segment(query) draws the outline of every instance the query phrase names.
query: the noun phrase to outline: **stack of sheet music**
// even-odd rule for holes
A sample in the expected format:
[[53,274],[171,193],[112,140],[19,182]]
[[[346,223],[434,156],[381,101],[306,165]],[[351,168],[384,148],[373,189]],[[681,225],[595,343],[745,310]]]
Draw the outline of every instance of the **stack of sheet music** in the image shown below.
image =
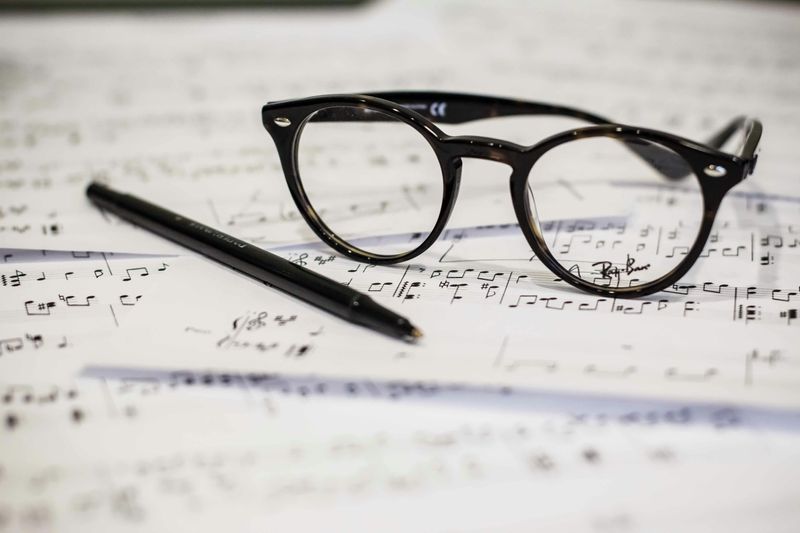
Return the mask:
[[[352,11],[239,11],[228,13],[14,15],[0,20],[0,510],[0,532],[55,531],[291,530],[476,531],[795,531],[800,518],[800,194],[796,140],[800,134],[800,10],[788,5],[606,1],[600,2],[385,2]],[[413,262],[396,267],[370,267],[350,261],[318,243],[294,207],[259,111],[265,101],[319,94],[390,89],[433,89],[497,94],[586,108],[624,123],[660,128],[701,140],[736,114],[757,115],[766,127],[758,172],[727,196],[702,258],[678,285],[643,300],[618,300],[579,293],[559,282],[534,258],[514,219],[503,166],[467,161],[455,214],[440,242]],[[243,238],[369,294],[424,328],[425,341],[411,346],[362,330],[195,256],[90,206],[83,189],[98,179]],[[532,116],[445,127],[446,132],[499,135],[528,145],[566,128]],[[344,146],[315,162],[329,169],[350,155]],[[356,225],[365,206],[354,200],[343,205]],[[395,199],[390,190],[376,192],[370,206]],[[654,233],[677,223],[653,217]],[[563,229],[579,240],[581,227]]]

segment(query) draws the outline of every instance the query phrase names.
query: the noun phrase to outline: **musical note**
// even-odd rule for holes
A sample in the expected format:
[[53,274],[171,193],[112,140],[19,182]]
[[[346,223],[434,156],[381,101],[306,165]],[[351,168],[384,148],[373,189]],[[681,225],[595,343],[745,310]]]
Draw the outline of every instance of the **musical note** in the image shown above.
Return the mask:
[[124,281],[130,281],[132,278],[132,273],[138,274],[138,277],[144,277],[149,275],[149,271],[148,271],[147,267],[137,267],[131,268],[126,269],[126,276],[121,279]]

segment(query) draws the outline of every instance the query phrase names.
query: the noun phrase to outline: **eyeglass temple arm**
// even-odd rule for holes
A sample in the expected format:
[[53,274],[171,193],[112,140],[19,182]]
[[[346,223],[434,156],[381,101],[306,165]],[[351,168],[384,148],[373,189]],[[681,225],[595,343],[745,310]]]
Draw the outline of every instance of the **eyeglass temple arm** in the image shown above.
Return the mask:
[[[761,135],[763,125],[757,120],[741,116],[736,118],[706,141],[707,146],[719,150],[739,131],[745,131],[741,146],[732,154],[744,161],[744,169],[743,178],[753,172],[757,158],[755,154]],[[629,148],[635,152],[668,179],[675,180],[682,179],[690,175],[691,171],[687,166],[681,163],[675,164],[674,157],[671,152],[663,149],[659,146],[649,143],[634,144],[636,141],[625,141]]]
[[745,161],[747,165],[747,170],[746,175],[752,173],[757,159],[756,151],[758,147],[762,133],[762,126],[761,122],[755,119],[743,116],[740,116],[735,118],[723,128],[707,140],[707,144],[713,148],[720,149],[735,135],[739,132],[743,131],[744,133],[741,144],[734,154]]
[[[573,108],[528,101],[468,94],[461,94],[434,92],[401,91],[391,92],[370,93],[370,96],[381,98],[414,110],[434,122],[456,124],[497,117],[537,115],[565,116],[579,119],[592,124],[611,124],[615,122],[600,116]],[[675,154],[657,145],[645,142],[624,141],[627,147],[668,180],[677,180],[687,177],[690,173],[682,160],[676,160]]]
[[478,95],[455,93],[406,91],[369,93],[369,95],[391,101],[417,112],[435,122],[447,124],[458,124],[487,118],[526,115],[552,115],[573,117],[595,124],[607,124],[612,122],[600,116],[569,107],[519,100]]
[[[592,124],[611,124],[615,122],[598,115],[569,107],[513,99],[458,93],[411,91],[369,93],[369,96],[377,97],[416,111],[433,122],[455,124],[496,117],[541,115],[562,116],[576,118]],[[675,181],[685,178],[691,174],[691,170],[671,151],[653,143],[625,140],[626,146],[665,178]],[[719,149],[739,130],[746,129],[744,141],[736,155],[748,162],[748,175],[755,167],[755,152],[761,135],[762,127],[759,121],[738,116],[706,142],[711,148]],[[380,114],[360,115],[338,113],[335,107],[317,113],[312,121],[348,120],[385,121]]]
[[[392,92],[371,93],[372,96],[391,101],[412,109],[435,122],[455,124],[494,117],[528,115],[549,115],[573,117],[594,124],[610,124],[614,122],[598,115],[573,108],[513,99],[490,97],[478,95],[435,92],[400,91]],[[744,130],[745,134],[741,145],[734,155],[746,161],[748,174],[752,173],[755,166],[756,157],[755,153],[762,133],[762,124],[757,120],[741,116],[736,118],[709,139],[706,144],[715,149],[720,149],[738,132]],[[625,141],[626,146],[666,178],[672,180],[681,180],[692,173],[682,161],[678,161],[672,152],[654,144],[645,142]]]

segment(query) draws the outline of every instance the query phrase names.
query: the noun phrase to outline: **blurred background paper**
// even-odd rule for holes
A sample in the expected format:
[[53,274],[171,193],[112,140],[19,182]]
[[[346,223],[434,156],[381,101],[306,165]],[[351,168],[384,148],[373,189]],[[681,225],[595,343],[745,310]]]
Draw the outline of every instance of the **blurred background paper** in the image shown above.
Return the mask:
[[[389,2],[329,13],[318,10],[98,13],[42,18],[11,14],[2,19],[3,116],[2,147],[5,159],[0,179],[6,215],[0,221],[0,245],[7,247],[157,253],[172,251],[168,244],[137,231],[127,231],[110,215],[104,217],[84,199],[83,188],[96,178],[264,246],[316,240],[294,210],[271,140],[261,125],[258,110],[266,101],[329,93],[395,89],[431,89],[472,91],[574,105],[625,123],[659,128],[702,140],[733,117],[746,112],[765,121],[764,151],[756,177],[737,187],[737,193],[751,193],[750,209],[756,210],[761,198],[796,194],[795,170],[798,105],[794,89],[798,85],[796,13],[787,5],[681,3],[679,11],[670,3],[590,3],[566,10],[553,2],[501,4],[494,8],[480,3]],[[504,167],[481,161],[466,161],[452,227],[513,222]],[[446,127],[447,132],[494,135],[527,144],[576,125],[575,121],[520,117]],[[759,213],[765,228],[790,224],[768,211]],[[335,155],[319,164],[335,164]]]
[[12,10],[63,9],[100,9],[121,8],[156,9],[185,8],[194,9],[212,7],[222,8],[243,7],[287,7],[296,8],[319,7],[355,6],[365,3],[370,0],[170,0],[166,1],[156,0],[1,0],[0,8]]

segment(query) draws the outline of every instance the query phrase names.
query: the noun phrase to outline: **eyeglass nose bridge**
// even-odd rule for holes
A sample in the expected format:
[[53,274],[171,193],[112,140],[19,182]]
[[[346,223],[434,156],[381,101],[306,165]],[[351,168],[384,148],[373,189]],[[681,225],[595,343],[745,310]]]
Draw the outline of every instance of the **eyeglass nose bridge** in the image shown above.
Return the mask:
[[494,138],[475,136],[455,136],[442,139],[443,147],[451,158],[472,158],[489,160],[506,164],[514,168],[518,165],[519,159],[525,151],[525,147],[508,141]]

